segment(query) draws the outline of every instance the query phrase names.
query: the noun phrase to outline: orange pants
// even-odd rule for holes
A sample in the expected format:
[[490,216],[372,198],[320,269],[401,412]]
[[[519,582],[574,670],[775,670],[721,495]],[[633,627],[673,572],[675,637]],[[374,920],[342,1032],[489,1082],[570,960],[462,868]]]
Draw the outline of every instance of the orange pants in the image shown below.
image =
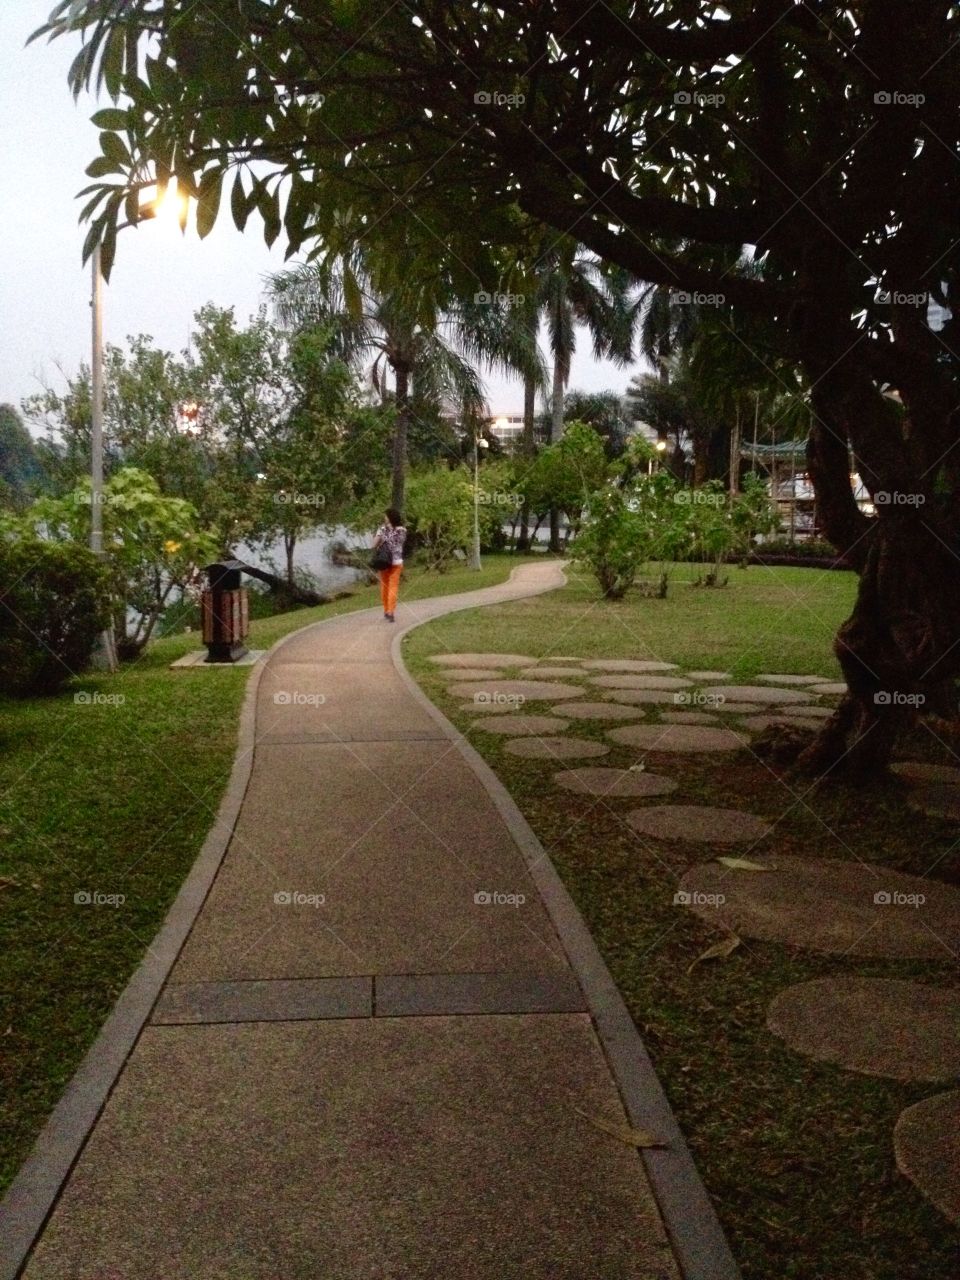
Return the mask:
[[380,580],[382,604],[385,613],[391,614],[395,613],[398,595],[399,584],[403,565],[393,565],[387,569],[378,570]]

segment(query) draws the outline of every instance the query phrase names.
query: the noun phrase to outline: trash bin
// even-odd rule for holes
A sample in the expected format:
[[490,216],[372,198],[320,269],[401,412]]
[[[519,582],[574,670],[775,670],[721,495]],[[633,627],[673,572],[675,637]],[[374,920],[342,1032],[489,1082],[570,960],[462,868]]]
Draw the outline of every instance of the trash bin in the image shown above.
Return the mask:
[[234,663],[248,653],[244,642],[249,630],[248,589],[242,586],[242,563],[236,560],[226,559],[206,566],[208,586],[201,596],[202,638],[208,649],[205,663]]

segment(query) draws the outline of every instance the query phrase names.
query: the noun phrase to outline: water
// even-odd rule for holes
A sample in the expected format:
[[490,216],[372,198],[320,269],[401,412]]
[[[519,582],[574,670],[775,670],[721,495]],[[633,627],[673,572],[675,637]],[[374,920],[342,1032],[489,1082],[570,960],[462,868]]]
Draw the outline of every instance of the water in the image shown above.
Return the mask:
[[[294,552],[294,566],[308,571],[317,581],[317,590],[324,592],[343,590],[357,581],[362,575],[352,568],[333,564],[330,559],[330,548],[334,542],[343,542],[350,546],[365,541],[372,542],[372,537],[364,541],[340,526],[330,530],[321,531],[297,542]],[[286,571],[286,558],[284,544],[280,541],[265,547],[254,548],[241,544],[236,548],[238,558],[283,576]]]

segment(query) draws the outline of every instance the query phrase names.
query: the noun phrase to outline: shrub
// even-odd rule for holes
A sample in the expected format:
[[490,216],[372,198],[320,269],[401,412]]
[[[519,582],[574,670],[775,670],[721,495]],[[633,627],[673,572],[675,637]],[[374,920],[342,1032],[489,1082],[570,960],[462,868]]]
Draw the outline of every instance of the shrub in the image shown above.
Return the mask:
[[86,667],[97,636],[109,623],[109,594],[107,570],[87,548],[76,543],[54,542],[32,537],[0,538],[0,686],[4,693],[21,696],[56,692],[63,682]]

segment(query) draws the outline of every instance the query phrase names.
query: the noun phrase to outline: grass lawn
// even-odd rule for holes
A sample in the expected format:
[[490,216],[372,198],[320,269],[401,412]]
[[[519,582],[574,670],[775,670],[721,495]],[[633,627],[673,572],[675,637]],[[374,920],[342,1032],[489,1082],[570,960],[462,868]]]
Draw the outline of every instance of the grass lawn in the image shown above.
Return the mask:
[[[803,569],[732,569],[726,590],[691,589],[695,567],[677,567],[668,598],[601,602],[592,581],[571,573],[568,588],[539,599],[456,614],[418,629],[405,641],[406,660],[423,687],[501,776],[547,850],[589,925],[643,1036],[747,1280],[951,1280],[956,1274],[956,1239],[943,1217],[896,1170],[892,1147],[893,1126],[902,1108],[950,1086],[902,1083],[851,1073],[798,1055],[765,1028],[766,1009],[773,996],[792,983],[835,973],[903,977],[954,984],[957,974],[946,962],[852,960],[747,939],[728,959],[689,965],[724,934],[671,900],[680,876],[690,864],[711,858],[711,846],[638,839],[621,816],[638,805],[676,802],[741,808],[779,821],[762,854],[853,858],[957,882],[956,827],[916,817],[893,782],[857,797],[843,788],[784,781],[748,752],[728,756],[650,755],[650,769],[674,777],[680,787],[662,802],[577,796],[550,784],[553,764],[507,755],[500,737],[471,728],[481,717],[458,710],[463,700],[445,693],[451,678],[428,660],[433,653],[469,651],[555,656],[657,658],[691,669],[722,669],[744,680],[766,671],[838,677],[830,639],[850,609],[857,584],[852,574]],[[583,762],[627,768],[641,753],[615,744],[607,757]],[[569,733],[605,741],[602,722],[573,721]],[[645,721],[656,723],[660,711],[650,705]]]
[[[160,925],[212,823],[232,765],[239,710],[250,668],[170,672],[169,663],[200,644],[196,633],[163,639],[115,676],[79,678],[54,698],[0,702],[0,1067],[0,1192],[9,1182]],[[411,570],[401,593],[406,600],[479,588],[506,580],[518,557],[486,557],[480,574],[462,568],[443,575]],[[361,588],[350,598],[253,622],[250,647],[266,648],[291,631],[310,622],[378,604],[377,588]],[[75,892],[124,895],[120,906],[75,904]],[[76,703],[77,695],[106,695],[124,701]]]

